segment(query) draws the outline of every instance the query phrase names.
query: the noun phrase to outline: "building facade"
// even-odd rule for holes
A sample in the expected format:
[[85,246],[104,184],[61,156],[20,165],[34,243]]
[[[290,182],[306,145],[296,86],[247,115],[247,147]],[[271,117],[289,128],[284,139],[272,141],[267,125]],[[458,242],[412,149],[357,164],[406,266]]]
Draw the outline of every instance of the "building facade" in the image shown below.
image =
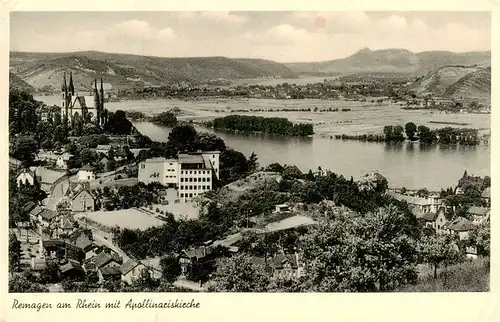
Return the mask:
[[177,159],[155,158],[145,160],[139,164],[139,169],[138,180],[147,184],[157,182],[169,187],[173,187],[177,189],[178,197],[184,201],[197,196],[205,192],[212,190],[213,184],[213,177],[219,178],[219,151],[212,151],[208,152],[200,152],[185,154],[179,154]]
[[70,71],[69,81],[69,85],[67,85],[66,78],[66,74],[64,74],[63,84],[61,90],[61,106],[62,116],[67,118],[69,121],[73,122],[78,119],[82,120],[85,122],[90,122],[94,123],[98,126],[104,124],[104,93],[103,80],[101,79],[100,90],[99,92],[96,79],[94,80],[93,89],[88,95],[75,92],[75,87],[74,87],[72,74]]

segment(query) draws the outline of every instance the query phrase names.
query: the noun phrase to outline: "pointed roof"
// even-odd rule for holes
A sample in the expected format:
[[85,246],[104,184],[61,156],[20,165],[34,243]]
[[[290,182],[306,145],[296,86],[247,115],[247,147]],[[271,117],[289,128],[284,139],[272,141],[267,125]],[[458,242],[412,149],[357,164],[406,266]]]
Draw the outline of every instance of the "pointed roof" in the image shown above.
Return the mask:
[[141,263],[139,263],[131,259],[130,259],[121,265],[119,269],[122,274],[125,275],[131,271],[131,270],[140,265],[144,265]]
[[490,198],[491,194],[491,190],[489,186],[488,188],[486,188],[483,192],[481,196],[483,198]]
[[74,96],[74,91],[75,91],[73,83],[72,72],[70,71],[69,89],[69,90]]
[[65,71],[63,74],[63,80],[62,91],[66,92],[67,90],[66,75]]

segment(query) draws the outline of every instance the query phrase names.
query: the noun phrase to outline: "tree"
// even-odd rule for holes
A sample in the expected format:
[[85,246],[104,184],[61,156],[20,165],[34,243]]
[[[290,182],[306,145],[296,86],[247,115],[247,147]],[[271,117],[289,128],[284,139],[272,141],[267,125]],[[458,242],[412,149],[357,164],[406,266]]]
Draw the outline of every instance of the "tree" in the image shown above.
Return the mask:
[[424,189],[421,189],[417,191],[417,195],[423,198],[428,198],[429,196],[429,192],[426,188],[422,188]]
[[214,134],[210,133],[200,133],[202,134],[198,134],[195,145],[196,146],[196,150],[207,151],[222,151],[226,150],[226,146],[224,141],[219,137]]
[[476,248],[478,255],[485,256],[490,256],[491,234],[490,221],[486,220],[478,225],[474,226],[472,230],[469,235],[468,241],[469,245]]
[[152,122],[163,126],[171,127],[177,125],[177,119],[175,115],[171,112],[167,111],[168,112],[163,112],[154,116],[152,119]]
[[394,132],[393,126],[385,126],[383,130],[386,140],[392,140],[392,139],[394,135],[393,130]]
[[110,113],[107,121],[104,125],[104,131],[108,133],[122,135],[127,135],[131,133],[132,129],[132,123],[127,119],[124,111],[119,110],[114,113]]
[[48,292],[48,289],[44,286],[30,280],[26,274],[12,274],[9,279],[9,292],[14,293],[35,293]]
[[405,131],[406,135],[409,140],[414,141],[415,139],[415,135],[417,131],[417,126],[412,122],[407,122],[405,126]]
[[282,173],[284,169],[283,166],[278,163],[270,163],[265,169],[265,171],[272,172],[276,172],[281,174]]
[[259,165],[258,162],[258,158],[254,151],[253,151],[248,160],[248,166],[249,172],[255,172],[257,169]]
[[452,237],[449,235],[434,235],[432,236],[422,236],[419,247],[421,256],[423,257],[424,261],[433,266],[434,270],[433,276],[437,279],[437,271],[440,266],[443,265],[447,266],[458,261],[460,258],[460,253],[457,245],[453,241]]
[[416,266],[417,262],[417,250],[414,235],[415,228],[410,214],[399,211],[394,205],[363,216],[353,217],[344,212],[336,213],[333,219],[328,219],[313,228],[311,232],[301,237],[299,244],[302,251],[300,256],[305,264],[306,277],[302,284],[302,289],[308,291],[331,292],[345,291],[356,292],[366,292],[389,291],[406,284],[415,282],[417,278]]
[[171,157],[180,152],[190,152],[195,150],[198,137],[197,133],[193,126],[189,125],[179,125],[174,127],[168,136],[167,149]]
[[167,255],[160,260],[160,265],[162,269],[162,278],[166,280],[167,282],[172,283],[174,282],[181,273],[181,269],[178,258],[173,255]]
[[11,233],[9,236],[9,269],[12,270],[18,270],[20,265],[21,253],[21,244],[15,235],[15,234]]
[[253,264],[250,257],[242,254],[238,254],[232,258],[223,258],[217,260],[217,269],[209,286],[209,291],[228,292],[262,292],[266,290],[270,280],[263,267]]
[[249,171],[248,162],[245,156],[240,152],[236,151],[232,149],[228,149],[221,152],[220,157],[220,180],[222,184],[226,184],[239,179]]
[[35,156],[38,152],[38,144],[36,140],[31,136],[19,136],[15,138],[13,143],[10,147],[10,154],[15,158],[21,161],[27,165],[32,164],[35,158]]
[[404,131],[403,127],[398,125],[393,128],[393,140],[398,141],[404,141],[404,137],[403,133]]
[[303,174],[297,166],[293,165],[294,166],[285,166],[282,174],[284,178],[293,179],[301,179],[303,178]]

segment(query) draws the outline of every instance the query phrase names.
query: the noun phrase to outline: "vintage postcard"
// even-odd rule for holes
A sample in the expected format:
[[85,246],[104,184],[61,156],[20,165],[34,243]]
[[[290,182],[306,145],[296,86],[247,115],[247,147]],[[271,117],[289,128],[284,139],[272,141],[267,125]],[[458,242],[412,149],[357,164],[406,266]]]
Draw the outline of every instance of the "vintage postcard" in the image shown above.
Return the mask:
[[77,320],[118,318],[155,320],[230,319],[247,320],[333,318],[338,314],[350,320],[371,318],[370,309],[381,319],[406,320],[405,314],[423,314],[421,319],[492,320],[500,315],[493,285],[492,233],[494,180],[492,135],[493,95],[492,54],[495,25],[494,6],[485,2],[473,7],[390,7],[335,6],[313,2],[315,7],[216,7],[164,7],[153,4],[73,7],[66,5],[23,5],[23,0],[2,13],[6,38],[5,86],[4,141],[4,259],[1,321],[67,320],[65,312]]

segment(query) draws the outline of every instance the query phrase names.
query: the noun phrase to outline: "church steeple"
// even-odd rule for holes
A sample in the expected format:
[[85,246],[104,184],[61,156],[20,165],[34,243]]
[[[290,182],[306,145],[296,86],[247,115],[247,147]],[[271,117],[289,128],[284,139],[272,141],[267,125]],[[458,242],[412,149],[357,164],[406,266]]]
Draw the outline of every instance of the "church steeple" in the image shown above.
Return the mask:
[[103,84],[103,80],[101,77],[100,82],[100,110],[102,111],[104,108],[104,93]]
[[63,76],[63,84],[61,89],[64,94],[68,93],[67,92],[66,74],[64,71]]
[[100,101],[97,85],[97,79],[94,79],[94,103],[97,115],[96,116],[96,123],[98,127],[100,124],[100,114],[101,108],[100,104],[101,100]]
[[74,92],[75,92],[73,83],[72,72],[70,71],[69,89],[69,91],[73,97],[75,95]]

